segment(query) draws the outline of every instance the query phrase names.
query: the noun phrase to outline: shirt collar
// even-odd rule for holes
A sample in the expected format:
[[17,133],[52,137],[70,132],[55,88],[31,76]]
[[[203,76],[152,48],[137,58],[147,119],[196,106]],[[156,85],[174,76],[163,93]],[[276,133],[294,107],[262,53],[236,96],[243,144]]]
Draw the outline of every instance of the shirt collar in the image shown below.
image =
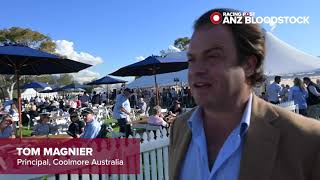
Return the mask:
[[[193,135],[196,136],[200,135],[201,129],[203,129],[203,122],[201,113],[202,109],[199,105],[188,120],[188,125],[191,130]],[[251,93],[249,97],[249,99],[247,103],[241,119],[240,124],[239,134],[241,137],[245,135],[249,127],[250,123],[251,114],[252,108],[252,102],[253,94]]]
[[249,127],[250,123],[252,108],[252,100],[253,96],[252,93],[251,93],[245,109],[243,114],[242,117],[240,124],[241,124],[240,128],[240,132],[239,132],[241,136],[244,136],[246,133]]

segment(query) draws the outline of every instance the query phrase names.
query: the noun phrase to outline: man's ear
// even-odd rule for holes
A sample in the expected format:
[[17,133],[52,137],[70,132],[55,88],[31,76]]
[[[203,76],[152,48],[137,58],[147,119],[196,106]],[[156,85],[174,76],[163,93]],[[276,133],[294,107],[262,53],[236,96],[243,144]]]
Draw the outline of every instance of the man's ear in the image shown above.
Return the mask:
[[246,60],[242,65],[243,68],[245,72],[246,77],[249,77],[255,73],[255,71],[257,64],[257,60],[256,56],[252,55],[251,56],[247,56],[246,59]]

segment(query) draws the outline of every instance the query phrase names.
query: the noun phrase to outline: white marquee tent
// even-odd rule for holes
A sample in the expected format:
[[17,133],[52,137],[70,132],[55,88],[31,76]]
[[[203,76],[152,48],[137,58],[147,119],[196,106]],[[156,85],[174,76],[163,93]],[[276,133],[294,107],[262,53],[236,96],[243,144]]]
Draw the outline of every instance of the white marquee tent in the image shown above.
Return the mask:
[[[296,74],[309,73],[320,72],[320,58],[313,56],[295,48],[288,44],[284,42],[269,32],[266,32],[266,54],[264,67],[264,71],[267,76],[282,75],[292,75]],[[164,86],[175,85],[174,78],[179,78],[180,82],[178,83],[188,84],[187,75],[187,70],[186,70],[176,72],[157,75],[157,81],[160,86]],[[144,76],[135,80],[128,85],[129,88],[137,88],[154,87],[154,81],[153,76]],[[172,53],[167,56],[169,58],[178,58],[187,59],[186,52],[182,51],[184,52]]]
[[21,98],[24,99],[31,99],[29,98],[33,97],[37,96],[37,91],[35,89],[31,88],[27,88],[22,94],[21,92]]

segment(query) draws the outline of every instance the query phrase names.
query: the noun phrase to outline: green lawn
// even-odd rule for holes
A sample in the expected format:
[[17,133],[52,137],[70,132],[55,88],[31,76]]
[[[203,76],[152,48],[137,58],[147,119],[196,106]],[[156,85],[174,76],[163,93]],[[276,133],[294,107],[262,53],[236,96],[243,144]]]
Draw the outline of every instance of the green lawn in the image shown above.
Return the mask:
[[[30,137],[32,132],[32,128],[31,126],[29,131],[28,128],[24,126],[22,132],[23,137]],[[19,133],[18,128],[17,130],[16,137],[21,137],[17,134]]]
[[[113,127],[113,129],[115,132],[119,132],[119,126],[116,125],[117,122],[118,121],[112,118],[108,119],[106,119],[105,122],[112,125]],[[22,133],[23,137],[29,137],[31,136],[32,128],[34,127],[30,127],[29,131],[28,128],[25,126],[24,125]],[[18,133],[19,133],[18,129],[17,132],[16,137],[19,137]]]
[[117,120],[112,118],[108,119],[107,120],[106,118],[105,123],[110,124],[113,128],[114,132],[119,132],[119,126],[117,124]]

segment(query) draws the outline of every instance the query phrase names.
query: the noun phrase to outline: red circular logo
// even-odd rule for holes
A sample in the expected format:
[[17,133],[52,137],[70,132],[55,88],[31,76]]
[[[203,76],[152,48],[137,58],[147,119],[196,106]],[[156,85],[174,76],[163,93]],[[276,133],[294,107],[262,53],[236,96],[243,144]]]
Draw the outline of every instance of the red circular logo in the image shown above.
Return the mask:
[[222,16],[221,13],[217,12],[213,12],[210,17],[211,22],[214,24],[220,24],[222,20]]

